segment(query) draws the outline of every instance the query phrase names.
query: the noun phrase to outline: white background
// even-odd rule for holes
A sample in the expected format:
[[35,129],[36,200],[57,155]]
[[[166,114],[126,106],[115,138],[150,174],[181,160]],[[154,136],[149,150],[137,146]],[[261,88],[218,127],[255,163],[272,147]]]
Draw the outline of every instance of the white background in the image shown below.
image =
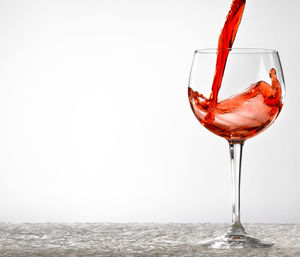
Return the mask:
[[[209,132],[199,124],[190,109],[187,97],[187,80],[194,50],[200,48],[215,47],[231,1],[209,0],[79,0],[28,1],[0,0],[0,221],[21,222],[196,222],[229,222],[231,218],[231,201],[229,159],[227,142]],[[300,39],[299,35],[300,1],[248,0],[234,47],[261,47],[279,50],[285,74],[287,93],[285,106],[277,121],[265,132],[245,143],[242,181],[242,218],[244,222],[300,223],[300,217],[299,108],[300,87],[299,80]]]

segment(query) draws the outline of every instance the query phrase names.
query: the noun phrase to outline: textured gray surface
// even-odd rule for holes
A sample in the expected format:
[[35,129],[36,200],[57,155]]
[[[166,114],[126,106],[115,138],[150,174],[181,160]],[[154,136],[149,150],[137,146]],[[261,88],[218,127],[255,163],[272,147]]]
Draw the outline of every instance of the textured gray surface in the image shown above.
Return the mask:
[[154,256],[158,257],[175,256],[186,257],[207,256],[269,256],[275,257],[300,256],[300,225],[272,225],[252,224],[246,225],[247,232],[252,235],[275,243],[275,246],[269,249],[229,250],[225,250],[207,249],[196,246],[198,242],[209,237],[222,235],[226,230],[228,225],[222,224],[121,224],[99,223],[59,224],[2,224],[0,226],[0,256],[28,256],[32,257],[39,256],[100,256],[107,257],[112,256],[125,257]]

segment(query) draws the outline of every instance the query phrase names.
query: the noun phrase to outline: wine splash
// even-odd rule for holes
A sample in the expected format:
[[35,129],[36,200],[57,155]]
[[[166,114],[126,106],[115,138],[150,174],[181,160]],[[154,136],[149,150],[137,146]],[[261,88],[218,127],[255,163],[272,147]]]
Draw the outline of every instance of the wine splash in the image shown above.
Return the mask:
[[[275,68],[270,70],[270,77],[272,82],[271,85],[263,81],[261,81],[252,85],[245,91],[219,102],[215,104],[196,91],[193,91],[190,87],[188,90],[189,98],[192,109],[195,115],[202,125],[212,132],[229,140],[245,140],[257,134],[269,126],[277,117],[282,107],[282,98],[280,85],[277,79]],[[207,113],[212,113],[214,117],[213,119],[207,119]]]

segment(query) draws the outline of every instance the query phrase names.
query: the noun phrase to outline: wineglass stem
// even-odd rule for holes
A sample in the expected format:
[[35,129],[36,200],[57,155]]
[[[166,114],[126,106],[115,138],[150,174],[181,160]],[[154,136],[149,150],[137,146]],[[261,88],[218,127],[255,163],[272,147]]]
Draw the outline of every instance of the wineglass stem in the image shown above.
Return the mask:
[[229,141],[229,146],[231,166],[231,170],[232,190],[232,223],[228,231],[229,234],[245,234],[245,231],[241,223],[240,218],[240,191],[241,175],[242,153],[244,141]]

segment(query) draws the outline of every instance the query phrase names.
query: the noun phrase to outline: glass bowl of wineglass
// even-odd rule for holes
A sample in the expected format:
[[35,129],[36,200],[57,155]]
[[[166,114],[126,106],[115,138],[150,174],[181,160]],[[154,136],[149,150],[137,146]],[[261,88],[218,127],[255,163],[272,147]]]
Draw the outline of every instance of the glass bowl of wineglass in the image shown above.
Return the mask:
[[225,235],[200,243],[200,245],[215,248],[261,248],[273,246],[273,244],[248,235],[241,223],[240,216],[240,189],[241,175],[242,153],[244,142],[248,139],[260,133],[270,126],[278,116],[282,108],[285,94],[285,86],[283,73],[278,52],[274,50],[266,49],[254,49],[248,48],[240,49],[236,48],[228,49],[222,49],[204,49],[195,51],[189,79],[188,94],[190,105],[194,114],[200,123],[211,132],[226,139],[229,144],[229,148],[231,167],[232,191],[232,223]]

